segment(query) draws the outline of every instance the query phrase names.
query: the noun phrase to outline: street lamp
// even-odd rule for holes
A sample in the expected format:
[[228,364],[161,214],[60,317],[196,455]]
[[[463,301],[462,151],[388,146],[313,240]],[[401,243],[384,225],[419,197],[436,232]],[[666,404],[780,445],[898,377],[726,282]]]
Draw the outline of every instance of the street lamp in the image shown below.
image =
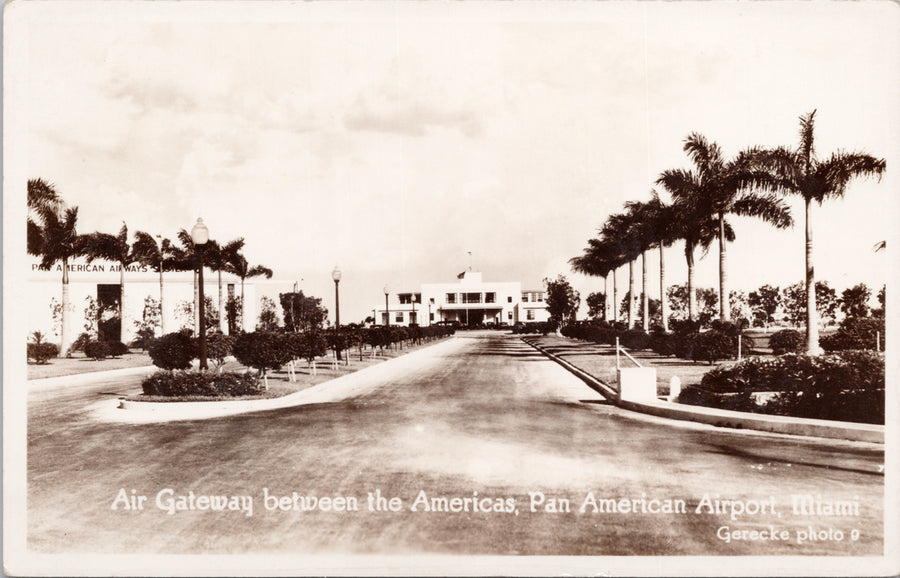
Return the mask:
[[165,257],[163,244],[163,240],[161,234],[156,234],[155,239],[159,253],[159,264],[160,286],[160,335],[166,335],[165,310],[164,291],[163,272]]
[[332,273],[332,278],[335,284],[335,318],[336,356],[338,361],[342,360],[341,355],[341,351],[337,344],[337,339],[339,335],[340,320],[339,309],[339,290],[338,288],[342,273],[336,265]]
[[206,326],[205,319],[205,304],[203,272],[204,266],[203,259],[205,247],[209,239],[209,233],[208,229],[203,222],[202,218],[198,218],[197,222],[191,230],[191,237],[197,252],[199,264],[198,278],[199,288],[199,305],[198,309],[199,317],[199,369],[204,370],[208,369],[207,360]]
[[390,289],[388,285],[385,285],[383,289],[385,297],[385,307],[386,325],[389,326],[390,324],[390,316],[388,300]]

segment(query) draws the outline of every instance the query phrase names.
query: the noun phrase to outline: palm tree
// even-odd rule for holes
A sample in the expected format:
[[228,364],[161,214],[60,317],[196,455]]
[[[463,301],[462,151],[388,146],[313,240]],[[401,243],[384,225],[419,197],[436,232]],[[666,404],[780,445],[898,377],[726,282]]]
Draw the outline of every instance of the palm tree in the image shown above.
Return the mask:
[[84,238],[78,235],[76,230],[78,207],[66,208],[52,186],[38,179],[28,181],[28,207],[35,213],[27,218],[27,252],[31,255],[41,257],[41,268],[48,269],[58,262],[62,265],[62,304],[60,353],[66,355],[70,341],[68,336],[69,288],[68,264],[70,259],[85,254]]
[[609,320],[610,297],[607,287],[609,273],[614,272],[615,266],[613,262],[614,255],[612,246],[608,241],[598,238],[591,238],[582,255],[570,259],[569,261],[574,271],[587,275],[602,277],[604,282],[604,294],[605,302],[603,319]]
[[244,285],[246,279],[258,276],[264,276],[270,279],[273,275],[272,270],[262,265],[258,265],[251,267],[245,257],[238,251],[236,251],[231,254],[225,270],[235,275],[241,279],[241,323],[242,327],[246,327],[247,318],[246,315],[246,302],[244,294]]
[[[642,224],[641,238],[647,249],[658,247],[659,251],[660,275],[660,284],[662,327],[664,331],[668,331],[668,313],[665,276],[664,248],[672,245],[678,238],[676,226],[676,212],[674,207],[663,202],[655,190],[651,190],[651,200],[647,202],[626,202],[626,207]],[[649,310],[647,297],[646,278],[646,266],[644,266],[643,299],[642,305],[645,331],[648,327]]]
[[120,296],[118,304],[118,315],[122,330],[127,326],[125,316],[125,272],[128,266],[140,262],[140,256],[128,242],[128,226],[124,223],[117,235],[99,232],[91,233],[85,237],[86,258],[88,263],[98,258],[117,263],[119,267],[120,277]]
[[[741,153],[734,160],[726,161],[719,146],[697,133],[693,133],[685,140],[684,149],[695,166],[696,172],[681,170],[669,170],[662,172],[656,183],[665,186],[676,200],[692,204],[700,214],[716,217],[718,225],[719,257],[719,303],[721,320],[728,320],[730,316],[729,297],[727,285],[725,217],[728,213],[759,218],[779,228],[786,228],[793,224],[788,207],[771,192],[778,189],[778,181],[770,172],[757,168],[760,149],[749,149]],[[756,194],[753,189],[770,191],[766,194]]]
[[617,267],[627,263],[629,267],[628,329],[633,328],[636,315],[635,310],[635,286],[634,263],[643,250],[642,240],[643,226],[636,215],[628,213],[620,213],[609,216],[601,229],[601,235],[613,243],[616,258],[613,260]]
[[198,268],[197,268],[199,253],[189,232],[183,228],[175,234],[181,246],[173,246],[172,250],[174,257],[174,263],[176,270],[185,271],[189,270],[193,271],[194,305],[193,313],[194,317],[194,334],[199,335],[199,305],[200,293]]
[[163,272],[167,269],[177,270],[177,261],[170,239],[158,237],[159,241],[148,233],[141,231],[136,231],[133,248],[141,263],[156,270],[159,274],[160,296],[160,328],[161,334],[166,335],[164,288]]
[[780,178],[779,184],[782,191],[800,196],[804,199],[805,211],[805,244],[807,340],[807,353],[820,354],[815,288],[811,212],[811,202],[816,201],[820,206],[825,199],[842,197],[850,180],[856,177],[880,177],[886,168],[886,161],[864,153],[837,151],[824,161],[816,157],[814,143],[814,125],[816,110],[800,117],[800,143],[795,151],[783,147],[764,153],[761,162]]
[[223,246],[212,240],[207,245],[205,249],[204,260],[211,270],[216,271],[218,275],[218,299],[219,321],[219,328],[222,333],[227,333],[227,327],[223,295],[222,271],[228,272],[228,265],[232,260],[234,255],[240,251],[244,245],[244,238],[239,238],[229,242]]

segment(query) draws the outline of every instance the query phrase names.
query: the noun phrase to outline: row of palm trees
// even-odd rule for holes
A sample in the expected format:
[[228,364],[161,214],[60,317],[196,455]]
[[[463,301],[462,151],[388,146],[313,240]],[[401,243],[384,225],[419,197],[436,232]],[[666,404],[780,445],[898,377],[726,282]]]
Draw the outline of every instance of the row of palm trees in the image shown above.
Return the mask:
[[[49,268],[58,263],[62,265],[61,353],[68,350],[69,270],[69,262],[76,257],[85,257],[88,263],[100,259],[117,263],[120,271],[120,295],[118,306],[119,319],[124,321],[125,271],[129,266],[137,264],[149,267],[159,274],[161,310],[165,312],[164,291],[164,272],[194,270],[195,302],[199,297],[197,268],[198,250],[188,232],[182,228],[177,234],[177,244],[168,239],[141,231],[135,231],[133,242],[129,243],[129,231],[125,222],[117,234],[98,232],[82,235],[77,232],[78,207],[67,207],[53,185],[39,178],[28,181],[27,250],[30,255],[41,257],[41,268]],[[203,249],[204,265],[218,273],[218,305],[220,313],[220,330],[225,331],[222,273],[230,273],[241,279],[242,318],[246,320],[246,304],[244,298],[244,284],[246,279],[258,276],[272,277],[272,270],[262,265],[251,266],[241,252],[244,246],[244,238],[238,238],[222,245],[211,239]],[[161,331],[166,334],[165,315],[161,316]]]
[[[807,349],[810,354],[820,354],[815,291],[807,289],[815,286],[810,205],[814,201],[820,204],[826,199],[842,197],[850,180],[857,177],[881,177],[886,167],[886,161],[863,153],[838,151],[825,158],[817,157],[814,145],[815,110],[800,117],[800,142],[796,148],[780,147],[774,149],[748,148],[729,160],[725,158],[719,146],[694,132],[685,139],[684,149],[693,164],[692,169],[665,170],[655,182],[671,194],[672,203],[665,203],[656,191],[651,191],[651,201],[625,203],[625,212],[609,216],[596,237],[589,240],[582,254],[569,260],[575,271],[603,278],[608,307],[607,277],[613,273],[613,303],[618,303],[615,270],[628,264],[630,295],[635,296],[634,262],[640,257],[643,265],[643,329],[648,330],[648,300],[645,252],[658,247],[660,258],[660,286],[663,326],[667,331],[667,308],[663,249],[683,240],[688,272],[688,312],[691,319],[696,317],[696,291],[694,283],[694,255],[698,246],[706,252],[715,241],[719,244],[719,296],[720,318],[727,322],[730,310],[727,286],[727,243],[735,240],[734,231],[726,218],[730,215],[756,217],[778,228],[792,227],[793,219],[782,195],[799,195],[805,202],[805,224]],[[634,327],[634,298],[628,303],[628,327]]]

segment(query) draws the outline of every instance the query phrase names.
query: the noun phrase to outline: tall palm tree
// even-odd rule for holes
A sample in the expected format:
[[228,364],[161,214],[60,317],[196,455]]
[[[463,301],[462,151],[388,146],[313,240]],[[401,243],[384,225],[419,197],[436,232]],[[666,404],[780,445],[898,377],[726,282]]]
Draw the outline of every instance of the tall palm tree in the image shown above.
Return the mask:
[[599,238],[592,238],[588,240],[588,246],[584,249],[583,254],[569,260],[573,270],[580,273],[603,278],[604,284],[604,320],[609,320],[610,296],[607,286],[609,274],[614,271],[615,266],[613,262],[614,258],[612,245],[607,241]]
[[127,326],[125,316],[125,272],[128,266],[140,262],[140,256],[128,241],[128,227],[124,222],[118,234],[114,235],[101,232],[95,232],[85,236],[85,254],[88,263],[97,259],[101,259],[117,263],[119,268],[120,278],[120,295],[117,310],[122,330]]
[[609,216],[601,228],[601,235],[612,242],[616,257],[614,261],[617,267],[627,263],[629,268],[628,329],[633,328],[635,319],[635,287],[634,262],[641,253],[641,224],[635,215],[627,213],[617,213]]
[[[665,276],[664,248],[671,246],[678,238],[676,226],[676,212],[673,206],[662,201],[655,190],[651,190],[651,200],[647,202],[626,202],[626,209],[637,217],[642,226],[641,238],[648,249],[655,247],[659,248],[660,280],[660,297],[662,321],[662,327],[664,331],[668,331],[668,313]],[[643,302],[644,330],[647,331],[649,311],[646,284],[646,266],[644,266],[644,290]]]
[[161,334],[166,335],[166,330],[164,288],[164,281],[163,274],[165,270],[177,270],[178,261],[173,250],[172,242],[167,238],[158,237],[159,241],[148,233],[141,231],[136,231],[133,248],[142,264],[152,268],[159,273],[160,300],[160,328]]
[[205,250],[205,262],[211,270],[216,271],[218,275],[218,299],[219,321],[219,328],[222,333],[227,333],[227,321],[225,313],[225,306],[223,298],[223,288],[222,275],[223,271],[228,272],[228,265],[233,260],[233,256],[243,248],[244,244],[244,238],[239,238],[222,245],[213,240],[209,241]]
[[225,271],[232,273],[241,279],[241,323],[242,327],[246,327],[247,320],[246,313],[246,302],[244,294],[245,279],[260,276],[264,276],[270,279],[273,275],[272,270],[262,265],[250,266],[247,260],[238,250],[231,254]]
[[[758,168],[759,149],[749,149],[740,153],[735,159],[726,161],[719,146],[697,133],[693,133],[685,139],[684,149],[695,166],[695,171],[677,169],[664,171],[656,183],[665,186],[675,199],[694,205],[698,212],[716,218],[718,225],[719,259],[719,303],[721,320],[728,320],[730,316],[729,298],[727,283],[725,218],[728,213],[759,218],[779,228],[786,228],[793,224],[788,206],[772,192],[778,189],[778,180],[768,171]],[[768,191],[759,195],[755,190]]]
[[199,335],[199,302],[200,298],[199,275],[197,266],[198,262],[199,253],[191,235],[188,231],[182,228],[175,234],[180,246],[173,246],[172,250],[174,254],[174,263],[177,269],[183,271],[193,270],[194,307],[193,309],[194,323],[194,334]]
[[[85,253],[84,238],[77,233],[77,223],[78,207],[66,208],[52,186],[38,179],[28,181],[28,207],[34,211],[34,215],[29,215],[27,222],[27,253],[41,258],[41,267],[47,269],[60,262],[62,270],[62,299],[60,352],[63,356],[67,351],[70,344],[68,333],[69,299],[69,260]],[[39,199],[48,200],[39,189],[44,187],[48,188],[53,193],[50,202],[44,202]]]
[[814,127],[816,110],[800,117],[800,144],[795,150],[782,147],[764,153],[762,162],[780,178],[780,190],[801,196],[804,200],[805,216],[805,249],[807,326],[806,332],[808,354],[819,354],[818,317],[816,304],[811,212],[811,202],[816,201],[820,206],[825,199],[843,197],[850,180],[857,177],[881,177],[886,168],[886,161],[864,153],[837,151],[827,159],[817,159],[814,143]]

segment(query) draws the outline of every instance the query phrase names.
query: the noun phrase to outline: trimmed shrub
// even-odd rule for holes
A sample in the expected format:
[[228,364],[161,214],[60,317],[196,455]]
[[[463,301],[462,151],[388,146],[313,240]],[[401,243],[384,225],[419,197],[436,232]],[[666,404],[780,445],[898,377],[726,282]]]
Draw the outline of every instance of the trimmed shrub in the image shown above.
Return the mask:
[[107,343],[108,342],[97,340],[90,340],[84,347],[84,352],[86,356],[96,360],[100,360],[105,358],[111,354],[111,349]]
[[835,334],[829,336],[825,336],[820,339],[820,346],[826,351],[858,350],[867,349],[875,349],[879,339],[880,333],[881,348],[884,349],[885,339],[885,321],[883,317],[851,317],[844,320]]
[[129,347],[125,343],[118,341],[107,341],[106,343],[109,350],[109,356],[114,357],[119,357],[126,354],[130,353]]
[[191,365],[191,361],[198,356],[197,341],[185,332],[176,332],[167,334],[153,341],[147,352],[155,365],[165,370],[188,369]]
[[221,366],[224,362],[226,357],[232,355],[235,338],[221,333],[214,333],[207,336],[207,358],[214,361],[217,367]]
[[258,370],[260,376],[264,376],[269,369],[279,369],[283,365],[289,362],[291,358],[291,353],[287,339],[284,334],[273,332],[257,331],[242,334],[236,338],[233,348],[233,354],[240,363]]
[[620,345],[633,350],[641,350],[646,349],[649,347],[651,339],[649,334],[640,329],[632,329],[624,332],[620,337]]
[[51,358],[57,357],[59,353],[59,346],[53,343],[41,342],[36,343],[30,342],[27,345],[27,358],[32,359],[38,364],[47,364]]
[[805,336],[798,331],[791,329],[786,329],[774,333],[770,338],[769,343],[774,355],[781,355],[787,353],[801,353],[805,348]]
[[737,337],[721,331],[713,330],[709,330],[696,336],[693,342],[692,360],[705,360],[711,365],[717,360],[730,358],[736,356],[737,346]]
[[661,330],[654,330],[650,335],[649,347],[656,353],[662,356],[671,356],[676,354],[676,339],[674,334],[665,332]]
[[260,393],[256,379],[250,375],[231,372],[222,373],[202,372],[174,372],[173,371],[158,371],[144,379],[141,386],[145,395],[164,396],[203,396],[226,397],[253,395]]

